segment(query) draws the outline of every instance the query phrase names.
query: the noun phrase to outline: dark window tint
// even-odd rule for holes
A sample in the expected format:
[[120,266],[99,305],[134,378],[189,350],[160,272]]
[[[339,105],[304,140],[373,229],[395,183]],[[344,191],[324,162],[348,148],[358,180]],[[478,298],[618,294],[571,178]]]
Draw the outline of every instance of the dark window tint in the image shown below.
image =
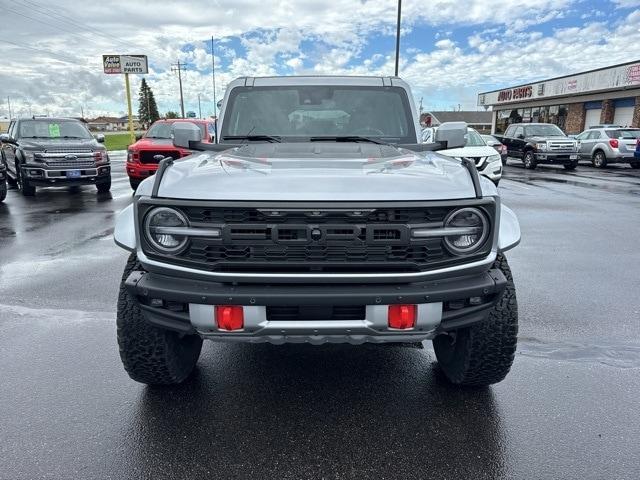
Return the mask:
[[628,129],[626,130],[607,130],[606,133],[609,138],[614,138],[619,139],[617,138],[628,139],[636,139],[640,138],[640,129]]

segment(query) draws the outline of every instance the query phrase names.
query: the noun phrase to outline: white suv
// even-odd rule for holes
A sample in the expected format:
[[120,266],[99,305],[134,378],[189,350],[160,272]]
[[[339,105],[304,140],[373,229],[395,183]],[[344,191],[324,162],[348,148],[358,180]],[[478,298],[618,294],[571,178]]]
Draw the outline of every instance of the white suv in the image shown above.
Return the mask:
[[[488,146],[480,134],[472,128],[468,128],[467,141],[465,147],[443,150],[439,150],[438,153],[444,155],[457,158],[471,158],[475,163],[479,173],[494,182],[497,186],[502,176],[502,164],[500,155],[493,147]],[[422,130],[422,139],[423,143],[430,143],[437,127],[429,127]]]

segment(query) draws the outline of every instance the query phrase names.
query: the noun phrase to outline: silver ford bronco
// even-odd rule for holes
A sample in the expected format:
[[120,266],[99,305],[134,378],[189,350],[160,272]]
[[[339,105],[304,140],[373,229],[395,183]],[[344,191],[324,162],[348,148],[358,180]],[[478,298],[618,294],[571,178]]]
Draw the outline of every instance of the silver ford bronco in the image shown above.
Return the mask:
[[117,329],[121,358],[130,377],[146,384],[175,384],[184,381],[195,367],[204,339],[228,342],[312,343],[414,343],[432,340],[438,363],[446,378],[455,384],[480,386],[502,381],[513,363],[517,340],[517,307],[514,283],[504,253],[520,242],[520,228],[515,214],[501,203],[495,184],[479,176],[472,160],[440,156],[436,151],[464,146],[468,129],[464,123],[443,124],[431,144],[420,144],[418,116],[408,84],[396,77],[242,77],[229,84],[222,106],[215,144],[202,144],[199,127],[181,122],[172,127],[175,145],[195,152],[181,160],[162,159],[156,175],[140,183],[132,203],[118,215],[114,236],[117,244],[131,252],[122,280],[117,310]]

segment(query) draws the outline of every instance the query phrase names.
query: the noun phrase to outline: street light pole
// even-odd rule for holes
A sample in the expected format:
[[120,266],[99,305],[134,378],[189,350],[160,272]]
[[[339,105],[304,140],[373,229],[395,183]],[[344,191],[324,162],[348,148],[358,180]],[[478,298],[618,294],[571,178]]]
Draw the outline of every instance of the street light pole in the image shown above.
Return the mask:
[[397,26],[396,41],[395,64],[395,76],[398,76],[399,72],[399,62],[400,42],[401,20],[401,10],[402,0],[398,0],[397,17]]
[[201,111],[201,106],[200,93],[198,93],[198,105],[199,117],[201,120],[202,116]]

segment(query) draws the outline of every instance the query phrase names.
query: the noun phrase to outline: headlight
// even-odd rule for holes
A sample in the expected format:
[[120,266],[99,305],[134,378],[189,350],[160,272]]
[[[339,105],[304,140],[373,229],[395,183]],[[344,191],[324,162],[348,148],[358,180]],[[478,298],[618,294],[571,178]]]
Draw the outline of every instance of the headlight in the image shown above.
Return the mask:
[[472,252],[479,248],[484,242],[489,234],[488,221],[484,213],[476,208],[462,208],[451,213],[445,221],[445,229],[459,229],[460,235],[447,235],[445,238],[445,244],[452,253],[457,254],[467,254]]
[[498,154],[494,155],[492,155],[488,157],[488,163],[497,162],[497,161],[501,161],[501,156]]
[[537,143],[535,144],[536,150],[542,151],[546,151],[547,149],[547,144],[545,143]]
[[23,150],[22,153],[26,162],[33,162],[35,158],[36,152]]
[[190,226],[186,217],[181,211],[166,207],[159,207],[153,209],[146,214],[144,222],[144,232],[147,239],[154,248],[163,253],[168,253],[175,254],[182,250],[187,244],[187,237],[183,235],[179,235],[179,228],[185,228]]

